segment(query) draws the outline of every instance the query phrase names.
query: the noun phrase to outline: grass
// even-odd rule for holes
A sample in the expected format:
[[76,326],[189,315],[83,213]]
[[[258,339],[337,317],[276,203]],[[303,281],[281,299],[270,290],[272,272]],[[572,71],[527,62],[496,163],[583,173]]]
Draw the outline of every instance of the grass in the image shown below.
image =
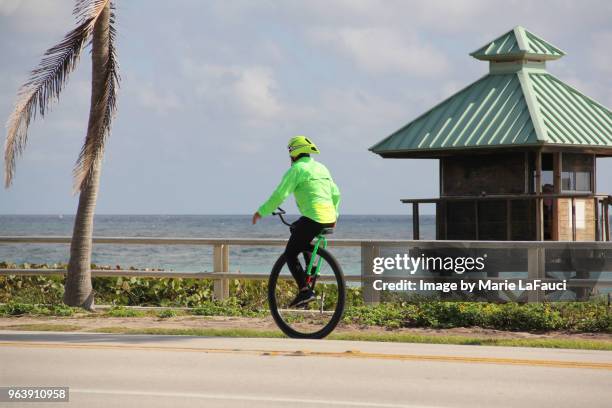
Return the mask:
[[457,336],[433,336],[405,333],[332,333],[328,338],[334,340],[346,340],[387,342],[417,343],[436,344],[472,345],[489,346],[520,347],[550,348],[571,349],[604,350],[612,351],[612,342],[608,341],[577,339],[512,339],[479,337]]
[[278,330],[262,330],[250,329],[228,328],[224,329],[202,328],[136,328],[114,327],[104,327],[90,330],[91,332],[102,333],[127,334],[173,335],[210,337],[225,337],[264,338],[281,338],[286,337],[283,333]]
[[61,332],[78,331],[82,329],[82,327],[77,325],[61,324],[33,323],[35,324],[22,324],[5,326],[2,328],[6,329],[26,331],[42,331]]
[[157,317],[162,318],[170,318],[175,317],[178,315],[177,311],[176,311],[172,309],[165,309],[163,310],[162,310],[157,313]]
[[[366,341],[408,343],[438,344],[519,347],[567,349],[598,350],[612,351],[612,341],[607,341],[580,339],[522,339],[458,336],[437,336],[394,332],[377,333],[365,332],[347,333],[337,332],[332,334],[326,339],[333,340]],[[88,330],[87,332],[121,334],[169,335],[212,337],[253,338],[281,338],[285,337],[279,330],[240,329],[236,328],[217,329],[213,328],[136,328],[116,327],[112,326]],[[83,330],[81,326],[62,324],[22,324],[5,327],[8,329],[30,331],[74,331]]]
[[62,304],[54,305],[41,305],[15,302],[11,302],[0,306],[0,316],[19,316],[23,315],[40,316],[55,316],[68,317],[79,311],[81,309],[66,306]]
[[[487,337],[452,336],[434,336],[406,333],[331,333],[328,340],[372,341],[398,343],[449,344],[477,346],[526,347],[589,350],[599,350],[612,351],[612,342],[595,340],[571,339],[503,339]],[[278,330],[237,329],[233,328],[224,329],[194,328],[179,329],[175,328],[133,328],[112,326],[88,330],[88,332],[122,334],[139,334],[185,336],[212,337],[274,338],[281,338],[286,337]],[[80,326],[56,324],[23,324],[6,327],[15,330],[62,331],[76,331],[82,329]]]
[[117,306],[119,307],[114,307],[104,313],[105,316],[112,317],[144,317],[147,313],[144,311],[128,308],[121,306]]

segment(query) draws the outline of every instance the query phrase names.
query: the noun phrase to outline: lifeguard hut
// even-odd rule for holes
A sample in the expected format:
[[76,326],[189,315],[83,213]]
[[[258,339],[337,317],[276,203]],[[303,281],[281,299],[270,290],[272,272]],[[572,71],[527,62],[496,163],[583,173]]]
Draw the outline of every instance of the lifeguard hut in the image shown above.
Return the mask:
[[429,110],[369,149],[384,158],[418,158],[439,159],[440,198],[400,200],[413,206],[413,238],[419,239],[419,203],[434,203],[436,207],[436,238],[456,240],[548,240],[573,241],[610,240],[609,206],[612,201],[609,195],[596,194],[596,158],[612,155],[612,114],[610,110],[561,81],[546,70],[546,63],[561,58],[565,53],[522,27],[518,26],[470,54],[474,58],[489,62],[489,73]]

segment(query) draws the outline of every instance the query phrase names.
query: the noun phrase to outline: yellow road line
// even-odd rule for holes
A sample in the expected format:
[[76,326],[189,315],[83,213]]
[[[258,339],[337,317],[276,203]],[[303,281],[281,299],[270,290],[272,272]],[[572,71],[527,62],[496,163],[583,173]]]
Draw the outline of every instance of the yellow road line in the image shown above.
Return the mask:
[[401,361],[427,361],[484,364],[519,365],[541,367],[595,369],[612,370],[612,363],[599,362],[548,360],[483,357],[432,355],[394,354],[363,352],[356,350],[341,352],[313,351],[303,350],[292,351],[282,350],[250,349],[227,349],[166,346],[153,346],[122,344],[91,344],[69,343],[21,342],[0,342],[0,346],[9,347],[36,348],[92,349],[154,351],[192,352],[226,354],[242,354],[268,356],[313,357],[372,359],[379,359]]

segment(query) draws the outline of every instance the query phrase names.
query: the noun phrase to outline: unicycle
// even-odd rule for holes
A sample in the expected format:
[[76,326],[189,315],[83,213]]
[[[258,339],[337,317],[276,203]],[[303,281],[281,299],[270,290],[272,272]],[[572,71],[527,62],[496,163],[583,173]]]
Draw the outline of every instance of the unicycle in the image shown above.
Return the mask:
[[[327,242],[326,235],[333,233],[333,228],[324,228],[307,250],[303,251],[298,258],[307,276],[307,283],[314,292],[316,297],[314,301],[302,306],[289,308],[289,305],[300,289],[293,278],[287,265],[284,254],[279,257],[272,269],[268,284],[268,302],[270,311],[274,320],[283,333],[292,338],[322,339],[331,333],[342,318],[345,302],[345,281],[341,267],[333,255],[326,250]],[[285,225],[291,226],[283,217],[285,211],[280,208],[272,215],[277,215]]]

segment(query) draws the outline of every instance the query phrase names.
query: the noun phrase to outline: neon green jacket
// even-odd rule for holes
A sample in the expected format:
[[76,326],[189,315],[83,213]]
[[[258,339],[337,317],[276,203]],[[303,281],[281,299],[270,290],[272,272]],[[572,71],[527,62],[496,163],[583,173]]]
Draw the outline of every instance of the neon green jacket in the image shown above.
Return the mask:
[[289,169],[284,175],[280,183],[267,201],[257,210],[262,217],[269,215],[293,192],[299,210],[302,215],[320,223],[336,223],[340,198],[340,191],[334,182],[328,169],[322,164],[309,157],[302,157],[293,163]]

